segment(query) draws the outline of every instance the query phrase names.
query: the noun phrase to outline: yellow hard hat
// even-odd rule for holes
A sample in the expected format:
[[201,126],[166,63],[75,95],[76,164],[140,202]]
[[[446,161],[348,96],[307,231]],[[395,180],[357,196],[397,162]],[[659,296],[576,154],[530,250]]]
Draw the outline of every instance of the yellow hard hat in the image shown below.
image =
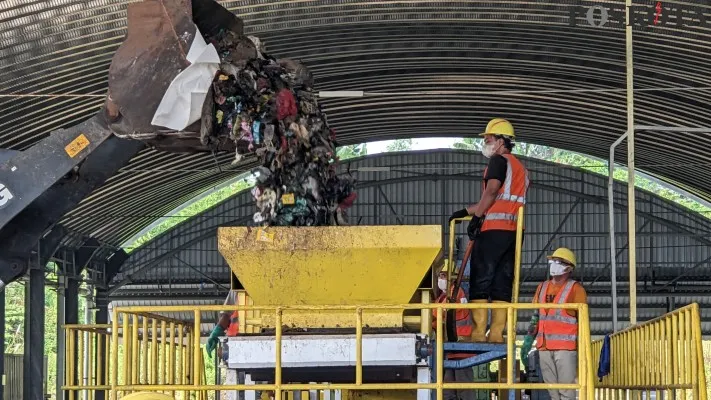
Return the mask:
[[547,257],[549,259],[559,259],[571,264],[574,268],[577,264],[577,260],[575,254],[570,249],[561,247],[554,251],[553,254]]
[[508,120],[501,118],[493,118],[487,125],[485,132],[481,133],[480,136],[491,135],[496,135],[505,136],[515,140],[515,135],[513,126]]

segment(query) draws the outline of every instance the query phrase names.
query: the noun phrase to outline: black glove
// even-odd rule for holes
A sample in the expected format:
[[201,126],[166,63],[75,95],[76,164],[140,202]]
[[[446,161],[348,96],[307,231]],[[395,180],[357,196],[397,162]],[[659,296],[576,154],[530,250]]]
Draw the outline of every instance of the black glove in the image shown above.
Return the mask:
[[467,229],[467,233],[470,240],[475,240],[479,233],[479,230],[482,219],[479,217],[475,215],[473,215]]
[[449,218],[448,223],[451,223],[453,219],[459,218],[463,218],[469,216],[469,214],[466,208],[465,209],[459,210],[453,213]]

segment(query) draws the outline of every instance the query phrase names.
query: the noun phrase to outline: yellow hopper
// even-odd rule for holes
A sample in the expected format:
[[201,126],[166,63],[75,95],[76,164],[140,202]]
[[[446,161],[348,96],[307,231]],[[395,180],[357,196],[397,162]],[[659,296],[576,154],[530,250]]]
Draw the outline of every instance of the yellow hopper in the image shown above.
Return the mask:
[[[219,250],[256,305],[290,306],[299,305],[388,305],[409,303],[428,269],[441,253],[441,227],[432,225],[420,226],[288,227],[253,228],[247,227],[222,227],[218,229]],[[328,311],[322,310],[296,311],[284,310],[283,325],[296,328],[347,328],[355,326],[356,319],[354,311]],[[371,328],[402,327],[402,310],[364,310],[363,325]],[[266,311],[262,316],[262,327],[274,326],[274,315]]]

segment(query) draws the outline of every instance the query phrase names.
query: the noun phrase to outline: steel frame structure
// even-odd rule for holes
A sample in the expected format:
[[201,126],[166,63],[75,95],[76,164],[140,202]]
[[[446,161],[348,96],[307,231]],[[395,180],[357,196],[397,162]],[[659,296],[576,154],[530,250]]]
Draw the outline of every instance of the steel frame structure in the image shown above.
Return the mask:
[[[542,193],[531,201],[533,218],[542,218],[541,213],[545,213],[552,224],[541,228],[529,227],[526,236],[522,295],[529,298],[538,282],[545,278],[545,263],[540,262],[548,250],[560,243],[582,247],[583,267],[578,276],[596,299],[609,298],[611,258],[606,257],[609,233],[602,222],[607,218],[606,177],[583,171],[535,160],[526,160],[526,165],[540,177],[534,179],[534,192]],[[227,292],[219,286],[229,286],[227,267],[205,254],[215,234],[214,227],[223,224],[243,224],[251,216],[252,208],[247,192],[176,227],[132,253],[108,290],[111,298],[123,305],[139,298],[151,304],[170,304],[170,300],[201,299],[219,299]],[[478,165],[484,162],[479,154],[444,150],[399,154],[387,154],[350,161],[350,169],[360,175],[367,174],[367,179],[361,179],[359,191],[362,195],[354,209],[354,223],[369,224],[414,224],[445,220],[447,215],[460,204],[456,188],[471,187],[473,196],[479,180]],[[637,236],[645,245],[640,248],[642,281],[637,284],[644,305],[642,319],[650,318],[649,307],[666,309],[669,302],[684,303],[690,294],[705,295],[702,288],[690,285],[678,277],[689,273],[688,281],[699,278],[709,255],[698,253],[699,249],[711,246],[711,225],[704,226],[704,218],[643,191],[637,193],[639,206]],[[623,183],[614,183],[617,200],[613,209],[622,210],[626,205]],[[696,254],[691,259],[681,262],[676,259],[677,248]],[[445,171],[440,173],[421,170],[422,166],[437,162]],[[622,302],[627,303],[628,286],[615,286]],[[611,306],[608,301],[592,315],[595,321],[609,319],[598,314]],[[442,192],[440,197],[425,197],[425,187]],[[676,214],[686,214],[694,219],[685,222],[674,219]],[[622,241],[616,255],[622,255],[627,245]],[[653,295],[662,299],[652,305],[647,298]],[[671,208],[663,210],[655,208],[657,203]],[[618,232],[615,241],[620,241],[625,232]],[[667,253],[653,249],[668,246]],[[467,165],[468,169],[463,174],[459,167]],[[671,243],[682,238],[688,242]],[[630,279],[624,272],[621,279]],[[409,187],[405,192],[397,188]],[[616,217],[619,222],[622,215],[618,213]]]

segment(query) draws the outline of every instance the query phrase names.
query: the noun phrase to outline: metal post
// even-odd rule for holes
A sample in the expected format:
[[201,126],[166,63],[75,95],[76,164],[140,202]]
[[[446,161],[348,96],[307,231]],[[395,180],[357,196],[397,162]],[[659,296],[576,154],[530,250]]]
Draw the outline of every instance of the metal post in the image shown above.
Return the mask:
[[44,400],[44,335],[45,331],[44,322],[45,301],[44,294],[45,282],[44,271],[38,266],[32,265],[29,272],[30,279],[26,286],[25,333],[24,360],[24,376],[32,379],[24,379],[23,400]]
[[627,86],[627,121],[628,143],[628,225],[629,278],[630,284],[629,290],[630,296],[630,323],[634,326],[637,322],[636,297],[636,231],[635,178],[634,105],[634,75],[632,23],[632,0],[626,0],[626,25],[625,29],[626,45],[626,64]]
[[57,300],[57,319],[56,324],[57,338],[56,373],[56,386],[55,391],[56,395],[55,399],[60,399],[62,395],[62,387],[65,376],[65,366],[66,362],[65,345],[66,337],[63,326],[65,319],[65,284],[66,280],[65,276],[60,274],[58,277]]
[[[0,340],[0,400],[4,400],[5,373],[4,368],[4,363],[5,345],[4,340]],[[4,290],[0,290],[0,332],[4,333],[6,328],[5,315],[5,310],[6,298]]]
[[[85,339],[84,340],[85,345],[83,351],[84,349],[84,354],[82,355],[84,359],[83,364],[83,385],[87,386],[91,384],[89,377],[90,377],[89,370],[89,361],[91,356],[90,352],[90,348],[89,344],[90,336],[88,332],[84,332]],[[92,324],[92,314],[93,300],[91,295],[92,291],[92,287],[88,287],[88,292],[85,298],[84,323],[87,324]],[[84,398],[88,399],[89,394],[89,390],[84,390]]]
[[[108,303],[106,299],[106,292],[97,288],[95,301],[97,310],[95,317],[95,324],[108,324]],[[97,381],[104,385],[109,383],[105,380],[106,372],[108,370],[110,359],[107,357],[102,357],[102,366],[96,365],[96,371]],[[106,391],[95,391],[95,400],[106,400]],[[108,340],[102,343],[102,346],[111,346]],[[106,347],[101,349],[106,353]]]
[[627,131],[615,141],[610,147],[608,169],[608,203],[609,225],[610,247],[611,282],[612,312],[613,333],[618,330],[618,314],[617,291],[616,256],[615,229],[614,200],[614,184],[615,152],[616,147],[628,136]]
[[[65,269],[66,279],[64,319],[64,324],[78,324],[78,307],[79,287],[79,283],[73,275],[74,273],[74,267],[67,264],[65,264]],[[76,365],[77,359],[76,348],[69,356],[74,360],[64,360],[67,364],[71,362]],[[70,400],[70,391],[64,391],[64,400]],[[76,378],[76,368],[74,368],[74,372],[75,376],[71,377],[73,382]],[[77,399],[78,395],[75,390],[73,398]]]

